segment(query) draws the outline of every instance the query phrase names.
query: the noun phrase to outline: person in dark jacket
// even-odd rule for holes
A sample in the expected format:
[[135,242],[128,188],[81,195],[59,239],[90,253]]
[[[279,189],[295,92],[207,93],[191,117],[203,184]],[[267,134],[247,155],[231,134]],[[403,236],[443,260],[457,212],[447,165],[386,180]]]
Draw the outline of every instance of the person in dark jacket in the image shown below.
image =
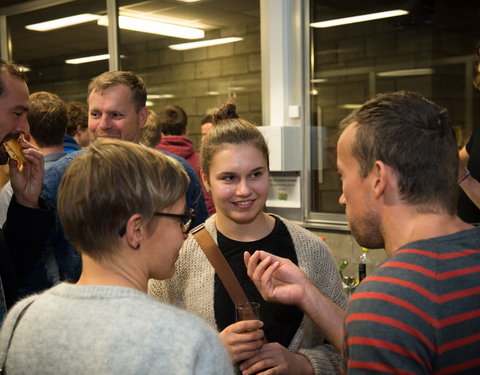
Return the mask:
[[182,157],[189,162],[199,177],[200,179],[200,157],[198,152],[194,148],[192,141],[186,137],[188,118],[185,112],[181,107],[174,105],[168,105],[161,109],[158,115],[162,136],[159,143],[156,147],[157,149],[169,152]]
[[200,170],[200,156],[199,152],[195,151],[192,141],[186,137],[187,131],[188,118],[183,108],[176,105],[167,105],[161,109],[158,115],[158,120],[161,130],[161,136],[160,143],[155,147],[160,150],[166,151],[179,156],[185,159],[190,164],[197,174],[202,183],[202,187],[209,215],[215,214],[215,207],[210,193],[205,187],[202,180]]
[[[14,193],[8,210],[6,223],[0,231],[0,295],[2,307],[0,321],[3,317],[5,310],[16,302],[18,282],[28,273],[35,258],[36,252],[41,246],[52,223],[52,213],[43,201],[39,199],[41,191],[44,172],[44,162],[42,153],[19,136],[28,135],[30,131],[27,119],[29,104],[29,92],[23,72],[14,64],[0,59],[0,164],[9,163],[9,169],[10,179]],[[5,141],[18,138],[26,161],[20,168],[17,160],[9,159],[4,146]]]
[[[474,130],[467,144],[459,151],[460,163],[458,178],[458,184],[461,189],[458,204],[458,214],[461,219],[469,223],[480,224],[480,133],[480,129],[478,125]],[[475,72],[473,84],[476,89],[480,91],[480,41],[475,48]]]

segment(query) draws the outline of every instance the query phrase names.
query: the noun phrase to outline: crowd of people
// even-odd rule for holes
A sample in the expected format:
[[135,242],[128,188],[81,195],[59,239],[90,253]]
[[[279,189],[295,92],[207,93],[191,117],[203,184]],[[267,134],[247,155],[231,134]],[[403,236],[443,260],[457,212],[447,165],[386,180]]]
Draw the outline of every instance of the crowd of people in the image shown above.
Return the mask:
[[[1,303],[0,360],[2,372],[18,374],[73,373],[122,374],[271,374],[474,373],[480,372],[480,230],[477,219],[459,218],[458,195],[459,185],[474,204],[480,205],[474,158],[478,151],[477,132],[459,153],[448,111],[416,92],[404,91],[377,94],[342,120],[337,145],[337,167],[343,184],[339,203],[344,206],[352,235],[362,247],[384,249],[388,259],[366,278],[348,300],[331,251],[320,237],[285,218],[264,211],[269,189],[269,148],[259,128],[238,115],[236,105],[229,100],[203,119],[200,151],[196,151],[187,131],[188,117],[183,108],[170,104],[156,113],[146,107],[147,90],[142,78],[130,71],[109,71],[92,78],[87,89],[87,103],[66,103],[52,92],[29,93],[25,75],[16,64],[0,60],[0,162],[8,166],[9,181],[0,192],[0,297]],[[241,298],[260,303],[260,317],[237,320],[231,283],[239,285]],[[13,157],[3,146],[12,139],[18,140],[25,162]],[[198,236],[200,231],[217,252],[213,261]],[[226,280],[219,268],[227,269],[230,281]]]

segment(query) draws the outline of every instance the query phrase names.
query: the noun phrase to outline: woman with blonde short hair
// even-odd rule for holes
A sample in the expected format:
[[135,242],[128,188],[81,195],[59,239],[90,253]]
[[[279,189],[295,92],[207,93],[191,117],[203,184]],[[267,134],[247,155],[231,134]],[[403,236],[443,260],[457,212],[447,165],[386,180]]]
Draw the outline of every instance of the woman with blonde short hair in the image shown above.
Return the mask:
[[61,283],[41,294],[29,297],[19,302],[9,313],[1,331],[1,360],[9,374],[80,374],[230,374],[232,370],[229,358],[215,331],[204,322],[191,314],[155,300],[146,294],[148,278],[166,279],[173,276],[178,252],[186,236],[193,214],[185,211],[185,192],[190,180],[179,162],[155,150],[126,141],[107,139],[95,143],[83,154],[74,159],[63,177],[58,196],[58,213],[65,233],[82,255],[82,272],[77,284]]

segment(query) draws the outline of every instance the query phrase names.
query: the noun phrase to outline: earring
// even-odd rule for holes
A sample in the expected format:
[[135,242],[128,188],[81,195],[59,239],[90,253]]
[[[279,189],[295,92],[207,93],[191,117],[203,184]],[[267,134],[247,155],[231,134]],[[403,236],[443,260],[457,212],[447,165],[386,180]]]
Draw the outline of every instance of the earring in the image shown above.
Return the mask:
[[205,188],[206,192],[210,192],[210,189],[207,187]]
[[140,247],[140,243],[138,243],[135,247],[135,249],[139,249]]

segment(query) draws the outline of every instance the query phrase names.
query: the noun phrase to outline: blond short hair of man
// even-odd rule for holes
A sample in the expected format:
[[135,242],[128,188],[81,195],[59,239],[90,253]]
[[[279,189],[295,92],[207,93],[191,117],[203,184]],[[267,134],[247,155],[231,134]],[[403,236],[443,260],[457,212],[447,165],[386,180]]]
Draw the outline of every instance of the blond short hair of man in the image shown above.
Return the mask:
[[118,139],[104,139],[93,143],[88,150],[74,159],[64,175],[59,188],[58,201],[58,213],[65,234],[78,250],[97,260],[108,258],[113,254],[120,239],[119,231],[131,215],[138,213],[146,220],[148,230],[153,228],[154,212],[162,211],[174,204],[185,194],[189,181],[189,177],[180,163],[174,159],[154,149]]
[[132,71],[107,71],[93,78],[88,85],[88,98],[94,91],[102,95],[104,91],[112,87],[119,85],[123,85],[127,87],[131,90],[131,96],[132,102],[135,106],[138,113],[146,105],[147,93],[144,81]]

